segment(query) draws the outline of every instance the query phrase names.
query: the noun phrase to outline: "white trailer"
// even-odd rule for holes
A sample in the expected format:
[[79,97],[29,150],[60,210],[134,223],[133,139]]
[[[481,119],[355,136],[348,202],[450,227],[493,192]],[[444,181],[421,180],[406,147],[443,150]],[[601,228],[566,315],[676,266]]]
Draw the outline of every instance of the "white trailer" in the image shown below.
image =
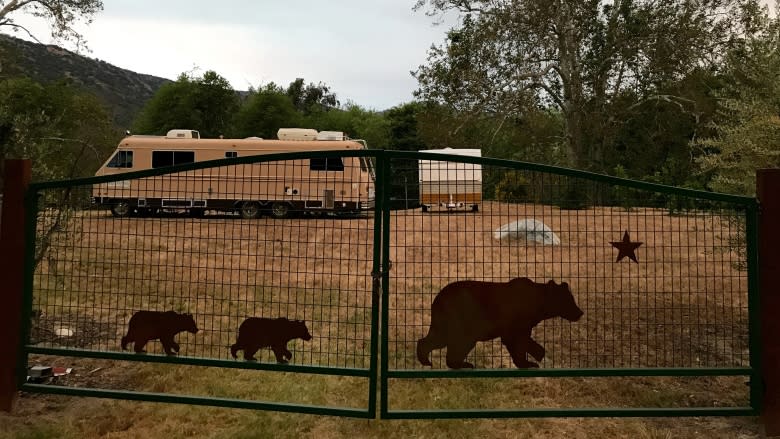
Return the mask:
[[[442,207],[450,210],[458,208],[469,208],[476,213],[479,209],[479,205],[482,201],[482,170],[480,164],[462,163],[433,160],[419,160],[419,170],[420,200],[423,212],[427,212],[433,207]],[[458,149],[447,148],[443,149],[421,150],[420,153],[461,155],[476,157],[481,157],[481,149]]]

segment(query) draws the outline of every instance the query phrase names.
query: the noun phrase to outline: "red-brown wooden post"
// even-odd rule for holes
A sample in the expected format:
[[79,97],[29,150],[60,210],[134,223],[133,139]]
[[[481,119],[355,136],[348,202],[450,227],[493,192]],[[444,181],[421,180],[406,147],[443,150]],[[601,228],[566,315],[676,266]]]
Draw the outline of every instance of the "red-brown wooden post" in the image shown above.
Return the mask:
[[759,276],[762,361],[761,366],[764,388],[761,418],[766,436],[780,436],[780,169],[762,169],[757,171],[757,195],[760,205],[759,232]]
[[21,340],[21,314],[24,284],[25,217],[24,198],[31,179],[31,160],[5,160],[4,184],[0,230],[0,290],[0,410],[11,411],[17,394],[17,372],[18,356]]

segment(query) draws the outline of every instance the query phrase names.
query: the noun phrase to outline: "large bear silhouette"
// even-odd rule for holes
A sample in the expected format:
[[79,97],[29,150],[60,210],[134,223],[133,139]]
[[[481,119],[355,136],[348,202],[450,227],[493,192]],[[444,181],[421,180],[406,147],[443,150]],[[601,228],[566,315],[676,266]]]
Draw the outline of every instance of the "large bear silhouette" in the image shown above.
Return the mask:
[[539,365],[526,359],[526,352],[540,362],[545,356],[545,348],[531,338],[531,330],[543,320],[559,316],[570,321],[578,321],[584,313],[577,305],[567,283],[557,284],[552,280],[546,283],[537,283],[527,278],[516,278],[505,283],[474,281],[459,281],[447,285],[436,296],[431,306],[431,324],[427,335],[418,341],[417,354],[419,362],[430,367],[429,353],[435,349],[447,348],[446,363],[451,369],[474,368],[473,364],[463,361],[478,341],[486,341],[499,337],[509,352],[515,365],[519,368],[531,368]]
[[231,346],[230,351],[233,358],[237,358],[237,352],[243,349],[245,361],[256,361],[254,354],[261,348],[270,347],[274,353],[278,363],[287,363],[292,357],[292,353],[288,350],[287,345],[292,339],[300,338],[305,341],[313,339],[304,321],[290,320],[284,317],[275,319],[267,318],[249,317],[240,326],[236,343]]
[[146,344],[151,340],[159,339],[167,355],[176,355],[181,347],[175,342],[174,338],[179,332],[186,331],[194,334],[199,331],[191,314],[181,314],[174,311],[138,311],[131,318],[128,324],[128,332],[121,340],[121,346],[123,350],[127,348],[128,343],[134,343],[134,349],[136,353],[142,353]]

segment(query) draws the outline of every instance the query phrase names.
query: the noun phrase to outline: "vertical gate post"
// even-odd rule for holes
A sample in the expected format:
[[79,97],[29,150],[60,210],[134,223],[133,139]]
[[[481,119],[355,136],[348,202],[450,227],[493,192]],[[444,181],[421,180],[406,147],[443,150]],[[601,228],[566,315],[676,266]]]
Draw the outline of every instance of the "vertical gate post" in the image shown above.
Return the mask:
[[757,195],[760,205],[759,234],[759,268],[761,359],[761,368],[764,386],[761,414],[762,422],[767,436],[780,435],[780,317],[780,246],[780,169],[759,169],[757,173]]
[[31,179],[31,160],[6,160],[4,164],[5,168],[3,197],[1,206],[2,212],[0,227],[0,281],[3,285],[0,289],[0,410],[8,411],[12,409],[17,393],[17,359],[21,341],[21,314],[24,290],[25,210],[24,198]]

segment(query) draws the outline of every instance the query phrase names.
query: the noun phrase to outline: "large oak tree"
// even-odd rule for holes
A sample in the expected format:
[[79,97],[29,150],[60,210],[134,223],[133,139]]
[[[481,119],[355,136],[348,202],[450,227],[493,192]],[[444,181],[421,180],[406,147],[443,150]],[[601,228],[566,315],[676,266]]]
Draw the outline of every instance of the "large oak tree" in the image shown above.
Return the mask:
[[73,26],[81,20],[89,23],[94,15],[103,10],[103,0],[0,0],[0,29],[8,28],[14,31],[22,30],[35,39],[33,34],[16,20],[19,15],[26,14],[45,19],[50,24],[51,34],[55,39],[75,42],[76,46],[80,48],[85,45],[82,36]]
[[680,95],[668,93],[669,86],[699,71],[717,71],[726,49],[752,31],[752,19],[762,12],[756,0],[419,0],[417,7],[435,15],[454,10],[462,16],[460,24],[449,32],[445,44],[430,48],[428,62],[414,73],[419,82],[418,98],[446,105],[459,113],[474,116],[488,114],[501,120],[520,116],[530,106],[554,107],[563,115],[567,154],[572,164],[581,168],[600,168],[608,144],[624,120],[643,106],[658,103],[671,104],[683,111],[696,113],[695,102]]

